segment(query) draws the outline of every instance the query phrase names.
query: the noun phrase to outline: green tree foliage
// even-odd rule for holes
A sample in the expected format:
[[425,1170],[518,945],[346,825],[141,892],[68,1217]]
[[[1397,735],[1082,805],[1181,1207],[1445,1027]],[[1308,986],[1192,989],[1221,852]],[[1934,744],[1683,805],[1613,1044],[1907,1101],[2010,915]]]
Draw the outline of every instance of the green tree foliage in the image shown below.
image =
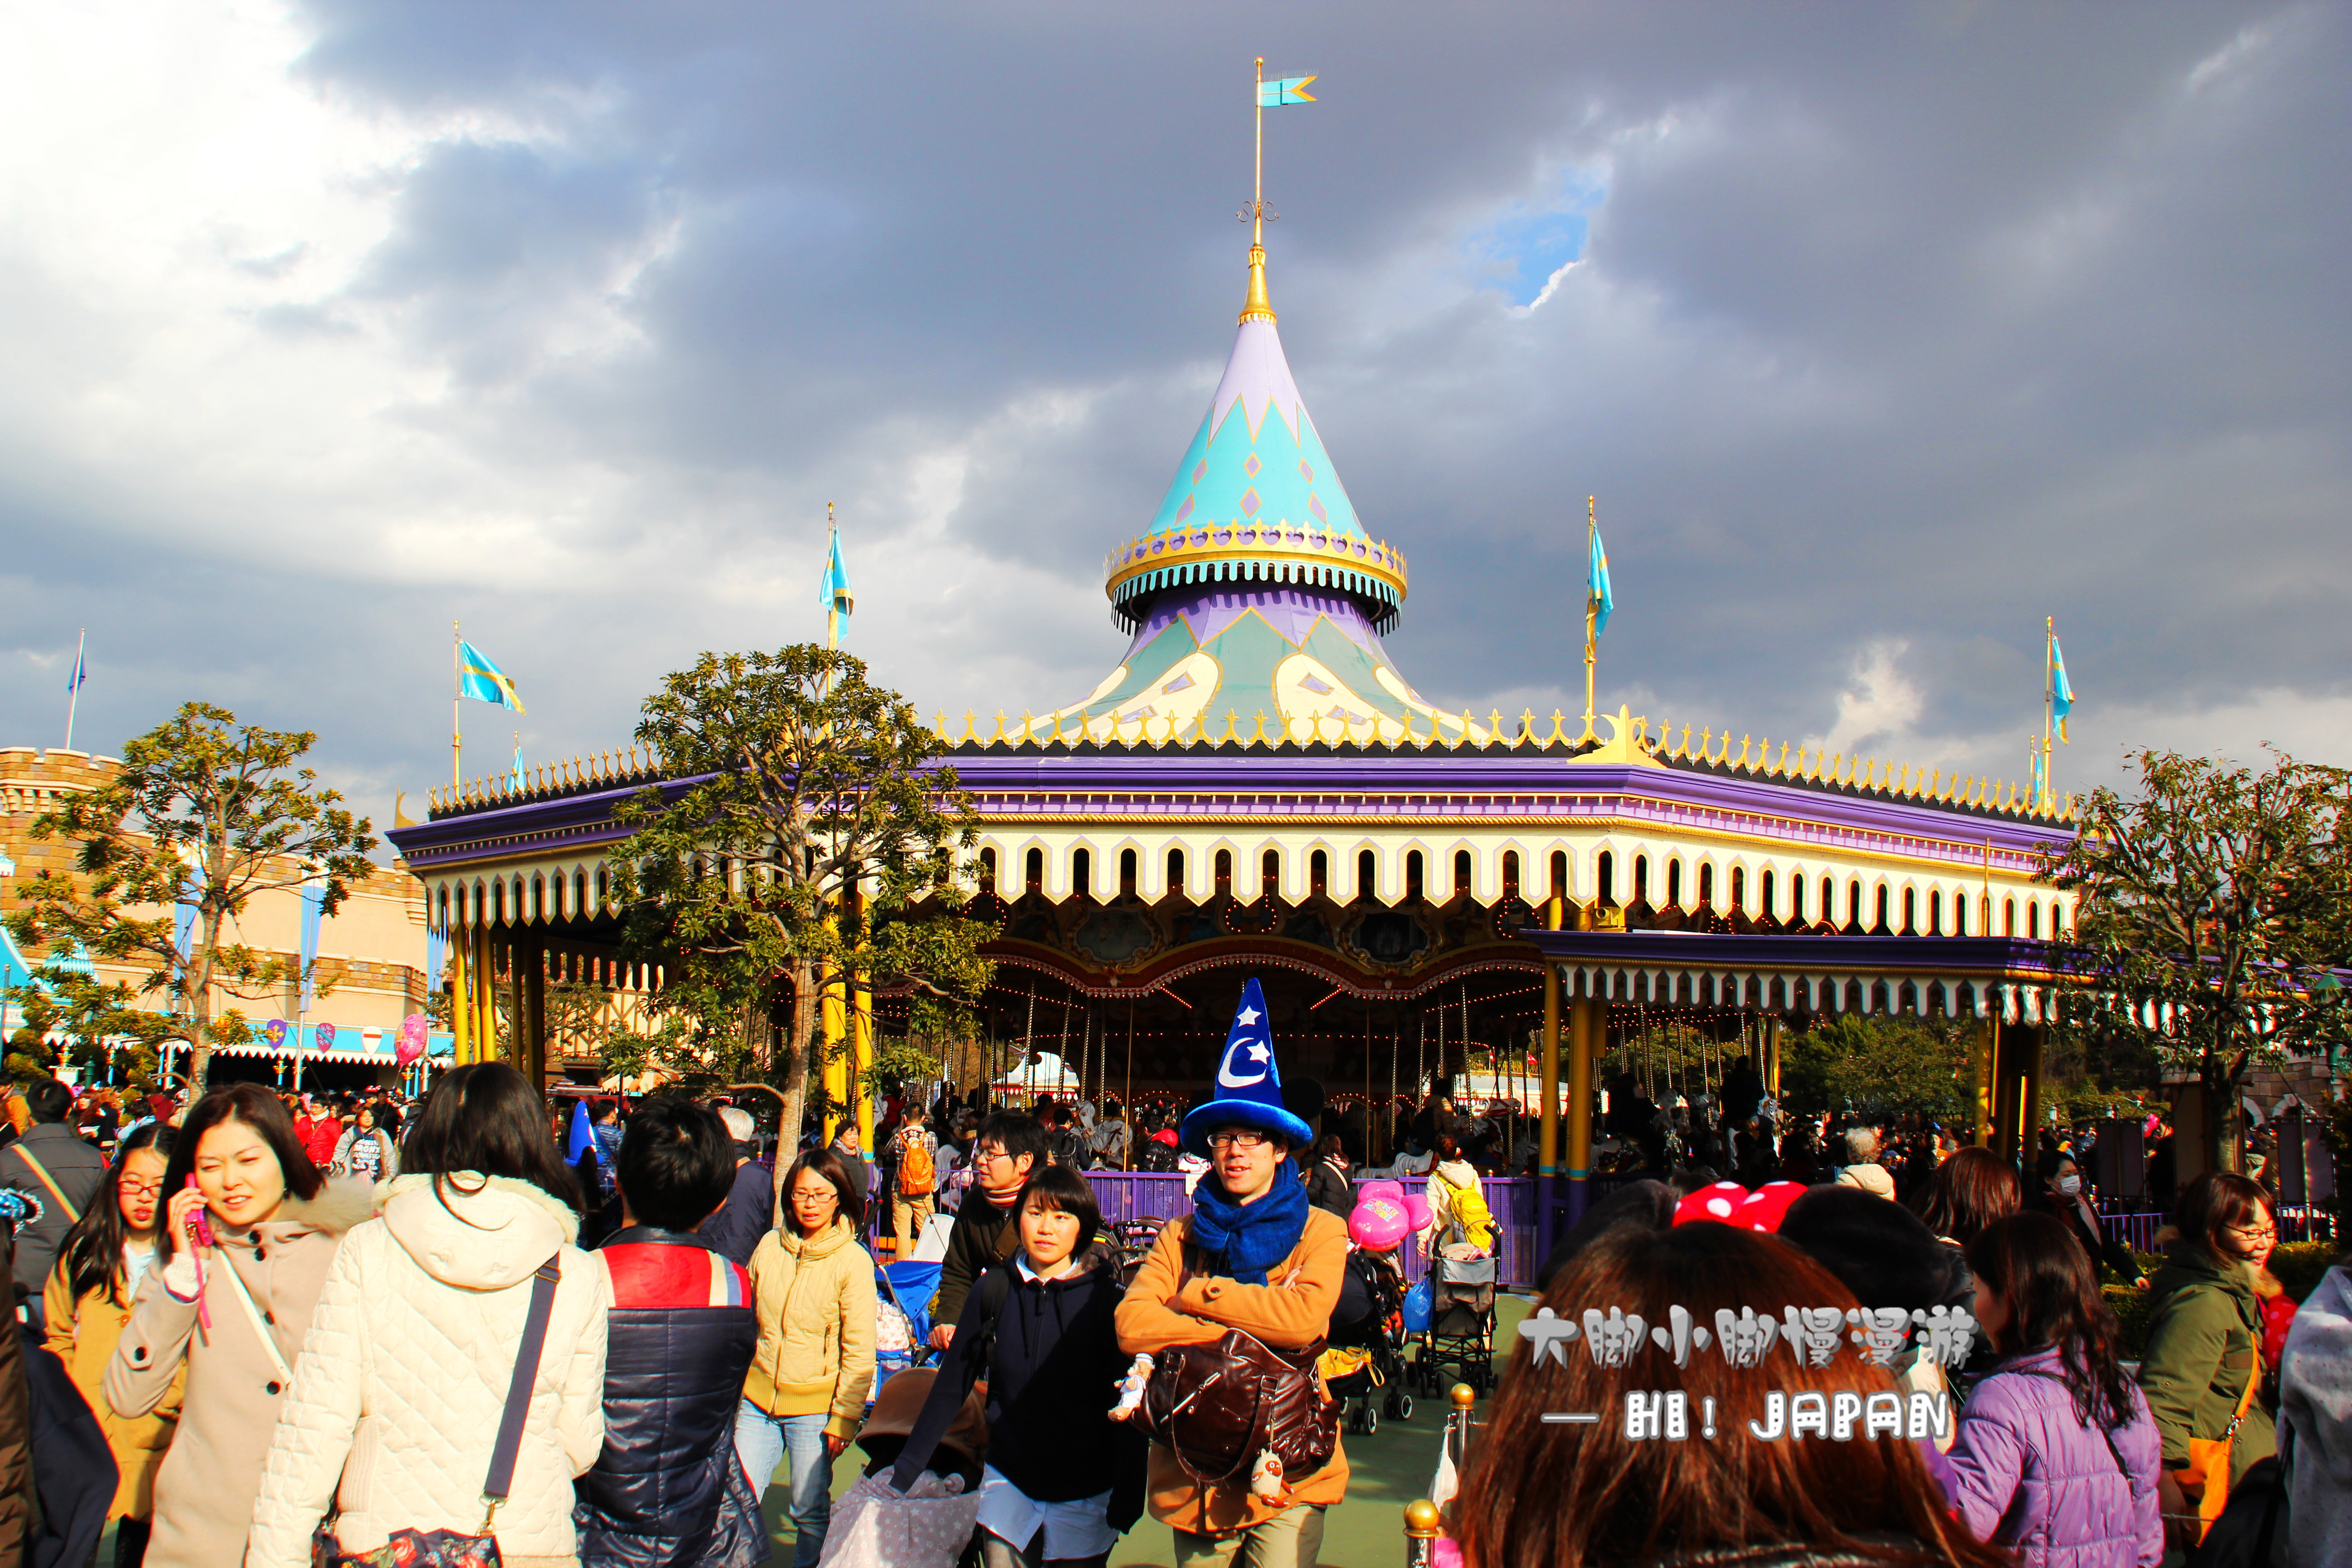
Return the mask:
[[1859,1112],[1866,1115],[1897,1115],[1914,1111],[1951,1124],[1972,1121],[1975,1086],[1971,1046],[1974,1026],[1965,1022],[1917,1017],[1862,1017],[1842,1015],[1822,1020],[1808,1033],[1785,1037],[1781,1047],[1781,1096],[1784,1106],[1801,1114]]
[[719,1065],[759,1057],[790,1000],[780,1084],[788,1138],[807,1101],[820,974],[857,975],[863,984],[955,1002],[978,998],[992,967],[978,952],[988,929],[955,913],[964,901],[965,857],[977,842],[977,814],[951,769],[932,764],[936,738],[899,695],[869,683],[862,660],[805,643],[771,653],[709,654],[647,699],[635,736],[662,757],[667,781],[624,804],[616,816],[633,831],[609,856],[631,955],[665,965],[661,1007],[688,1025],[685,1045]]
[[2076,961],[2090,982],[2064,997],[2063,1025],[2115,1047],[2141,1048],[2164,1066],[2196,1072],[2209,1115],[2202,1134],[2210,1164],[2226,1156],[2226,1120],[2250,1064],[2289,1049],[2332,1050],[2348,1038],[2345,992],[2329,971],[2352,957],[2352,774],[2274,754],[2265,769],[2147,750],[2134,756],[2137,792],[2094,791],[2077,839],[2044,852],[2044,875],[2077,896]]
[[[258,893],[319,881],[329,914],[372,869],[368,856],[376,845],[370,823],[343,808],[341,796],[297,763],[317,740],[313,732],[279,732],[238,723],[232,712],[210,704],[191,701],[163,725],[127,742],[118,773],[95,791],[70,795],[31,825],[34,838],[64,837],[79,844],[74,876],[43,872],[27,887],[24,905],[7,917],[8,929],[26,947],[55,957],[71,943],[96,961],[144,967],[145,976],[125,994],[162,999],[173,1029],[192,1042],[189,1079],[199,1090],[205,1085],[212,1052],[243,1020],[212,1015],[215,987],[250,997],[278,987],[299,965],[225,938],[226,929]],[[174,905],[192,904],[194,913],[184,952],[175,934]],[[68,972],[51,967],[41,977],[54,981]]]

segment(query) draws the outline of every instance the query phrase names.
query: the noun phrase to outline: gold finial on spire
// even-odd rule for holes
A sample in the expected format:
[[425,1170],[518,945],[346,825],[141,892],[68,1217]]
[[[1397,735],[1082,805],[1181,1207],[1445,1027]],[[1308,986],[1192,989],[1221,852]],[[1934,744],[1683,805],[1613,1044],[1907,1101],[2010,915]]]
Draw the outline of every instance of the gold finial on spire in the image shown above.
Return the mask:
[[1249,254],[1248,289],[1244,307],[1237,319],[1239,324],[1253,321],[1276,321],[1276,318],[1270,302],[1265,281],[1265,251],[1261,245],[1253,245]]

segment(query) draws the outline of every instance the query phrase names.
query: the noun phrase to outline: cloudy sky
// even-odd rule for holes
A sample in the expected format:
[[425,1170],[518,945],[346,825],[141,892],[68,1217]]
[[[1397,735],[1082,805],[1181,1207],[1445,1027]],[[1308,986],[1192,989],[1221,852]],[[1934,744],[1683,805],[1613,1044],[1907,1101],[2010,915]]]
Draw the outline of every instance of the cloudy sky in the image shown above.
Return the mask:
[[[1608,706],[1935,767],[2016,777],[2040,715],[2042,617],[2055,615],[2082,706],[2061,785],[2115,777],[2140,744],[2352,762],[2351,267],[2352,9],[2339,5],[864,5],[351,0],[8,0],[0,87],[0,507],[7,616],[0,740],[57,745],[77,628],[91,647],[76,744],[108,751],[193,696],[320,737],[320,766],[375,814],[446,779],[450,621],[515,676],[527,761],[622,741],[643,693],[698,652],[816,637],[825,501],[838,501],[859,604],[851,645],[925,710],[1046,710],[1088,690],[1122,650],[1101,594],[1102,552],[1148,521],[1214,385],[1243,291],[1251,57],[1318,81],[1319,103],[1267,116],[1272,289],[1293,367],[1360,515],[1412,555],[1412,592],[1391,651],[1433,701],[1510,712],[1578,703],[1582,498],[1598,493],[1618,598],[1601,667]],[[469,703],[469,775],[502,761],[514,719]]]

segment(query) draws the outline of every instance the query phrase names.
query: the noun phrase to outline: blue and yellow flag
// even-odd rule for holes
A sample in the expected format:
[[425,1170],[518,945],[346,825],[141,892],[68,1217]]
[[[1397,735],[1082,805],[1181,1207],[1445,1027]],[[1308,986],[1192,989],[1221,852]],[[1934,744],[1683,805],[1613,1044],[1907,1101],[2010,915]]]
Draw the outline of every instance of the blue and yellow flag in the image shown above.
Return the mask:
[[464,696],[520,712],[526,711],[510,679],[468,641],[459,642],[460,689]]
[[2053,631],[2050,639],[2050,666],[2049,676],[2053,714],[2056,721],[2059,738],[2071,743],[2068,732],[2068,715],[2075,700],[2063,659],[2063,652]]
[[827,563],[821,582],[818,602],[827,612],[829,646],[837,648],[845,633],[847,620],[854,609],[854,598],[843,558],[837,527],[832,532]]
[[1588,600],[1593,611],[1593,633],[1596,637],[1603,631],[1613,606],[1607,556],[1601,538],[1595,528],[1591,534],[1591,552],[1588,575]]
[[1304,89],[1318,77],[1311,74],[1304,77],[1258,82],[1258,105],[1260,109],[1280,107],[1317,101],[1316,97]]

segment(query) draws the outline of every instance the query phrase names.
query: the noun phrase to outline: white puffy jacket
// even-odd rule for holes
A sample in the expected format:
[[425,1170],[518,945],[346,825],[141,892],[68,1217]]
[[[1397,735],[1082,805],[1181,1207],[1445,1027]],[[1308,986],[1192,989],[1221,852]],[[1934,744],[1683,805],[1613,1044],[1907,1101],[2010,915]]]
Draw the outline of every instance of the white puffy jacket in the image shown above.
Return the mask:
[[576,1248],[577,1219],[567,1206],[526,1182],[463,1174],[447,1179],[446,1204],[430,1173],[405,1174],[378,1188],[379,1218],[353,1228],[331,1265],[272,1439],[247,1552],[248,1568],[309,1568],[311,1533],[333,1497],[341,1510],[334,1529],[343,1552],[373,1552],[396,1529],[475,1531],[482,1524],[482,1490],[528,1311],[532,1272],[552,1254],[561,1258],[561,1276],[509,1496],[493,1527],[507,1562],[574,1557],[573,1478],[592,1467],[602,1448],[609,1279],[601,1260]]

